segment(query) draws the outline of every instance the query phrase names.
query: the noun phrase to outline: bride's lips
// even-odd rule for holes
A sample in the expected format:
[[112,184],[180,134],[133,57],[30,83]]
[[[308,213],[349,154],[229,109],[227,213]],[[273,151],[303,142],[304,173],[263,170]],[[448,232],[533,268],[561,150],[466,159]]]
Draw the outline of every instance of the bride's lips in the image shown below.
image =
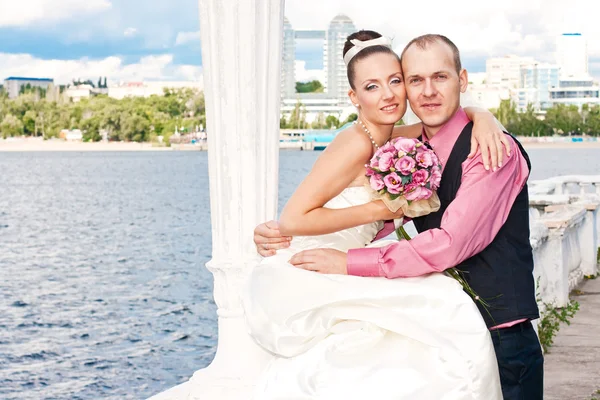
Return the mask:
[[396,103],[394,103],[381,108],[379,109],[384,112],[391,113],[395,112],[398,108],[398,104]]

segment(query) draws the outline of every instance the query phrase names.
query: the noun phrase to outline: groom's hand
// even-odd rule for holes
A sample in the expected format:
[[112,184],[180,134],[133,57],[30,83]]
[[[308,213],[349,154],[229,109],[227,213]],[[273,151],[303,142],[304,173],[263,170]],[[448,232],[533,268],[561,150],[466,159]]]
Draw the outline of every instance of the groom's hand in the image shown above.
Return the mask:
[[296,267],[325,274],[340,274],[347,275],[347,254],[338,250],[330,249],[315,249],[311,250],[306,250],[295,254],[289,261],[290,263]]
[[258,252],[261,256],[266,257],[275,255],[277,250],[289,247],[292,238],[283,236],[280,233],[277,221],[272,220],[257,226],[254,231],[254,242]]

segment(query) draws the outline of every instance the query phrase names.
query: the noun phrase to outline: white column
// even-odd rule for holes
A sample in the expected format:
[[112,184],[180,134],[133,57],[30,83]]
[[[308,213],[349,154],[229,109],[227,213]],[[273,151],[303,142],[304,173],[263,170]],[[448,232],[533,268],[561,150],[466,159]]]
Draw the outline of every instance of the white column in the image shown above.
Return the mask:
[[284,0],[199,0],[203,71],[205,87],[212,230],[212,258],[206,265],[214,276],[214,298],[217,305],[219,335],[217,353],[210,366],[195,373],[191,380],[157,396],[152,399],[225,399],[229,400],[248,399],[256,377],[268,356],[248,336],[239,297],[239,292],[247,271],[259,261],[253,241],[253,229],[257,224],[274,218],[277,212],[280,88],[280,71],[282,55],[283,17]]

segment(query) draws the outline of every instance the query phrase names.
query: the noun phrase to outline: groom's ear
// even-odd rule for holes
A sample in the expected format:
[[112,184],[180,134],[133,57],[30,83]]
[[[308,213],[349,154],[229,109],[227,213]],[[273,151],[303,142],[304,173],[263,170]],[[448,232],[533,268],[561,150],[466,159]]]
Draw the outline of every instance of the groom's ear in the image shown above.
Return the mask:
[[459,81],[460,89],[461,93],[465,93],[467,89],[468,83],[468,74],[466,70],[467,69],[461,69],[460,73],[459,74]]

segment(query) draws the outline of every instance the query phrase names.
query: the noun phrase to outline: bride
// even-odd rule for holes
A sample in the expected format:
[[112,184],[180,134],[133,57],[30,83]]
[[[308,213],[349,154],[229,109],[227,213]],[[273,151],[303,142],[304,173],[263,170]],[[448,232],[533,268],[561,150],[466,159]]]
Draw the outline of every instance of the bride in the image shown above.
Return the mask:
[[[382,246],[382,241],[371,244],[383,227],[383,221],[403,217],[389,211],[381,201],[372,201],[365,174],[365,166],[377,148],[396,135],[418,137],[421,132],[420,124],[393,129],[406,112],[407,100],[399,59],[385,38],[373,31],[360,31],[349,36],[344,49],[344,60],[348,66],[351,100],[359,111],[358,123],[340,133],[317,160],[311,171],[287,203],[281,215],[279,229],[282,235],[295,237],[281,245],[263,246],[261,254],[269,256],[250,272],[248,283],[242,295],[249,332],[257,343],[273,355],[256,388],[254,400],[347,399],[459,400],[467,399],[494,400],[502,398],[497,364],[490,334],[477,307],[456,281],[443,274],[404,279],[369,278],[343,275],[324,275],[294,267],[287,261],[298,251],[314,248],[332,248],[343,251],[364,246]],[[481,138],[481,132],[497,131],[495,122],[487,111],[466,109]],[[286,247],[276,252],[271,249]]]

